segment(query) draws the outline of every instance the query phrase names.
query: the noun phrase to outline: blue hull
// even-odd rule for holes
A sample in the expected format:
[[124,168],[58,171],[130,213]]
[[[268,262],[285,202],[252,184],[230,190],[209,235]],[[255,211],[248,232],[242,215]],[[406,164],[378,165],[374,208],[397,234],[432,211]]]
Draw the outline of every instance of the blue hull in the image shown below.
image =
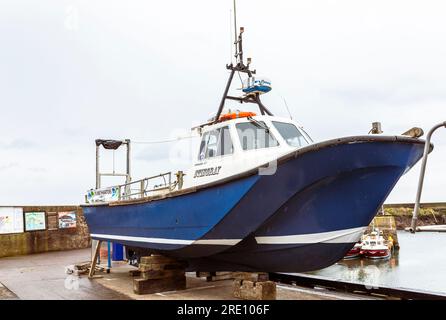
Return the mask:
[[[294,272],[304,272],[324,268],[343,258],[346,254],[360,238],[362,232],[370,223],[401,176],[421,158],[423,151],[423,145],[394,144],[375,142],[371,143],[341,145],[334,149],[321,150],[316,154],[308,154],[291,161],[281,168],[297,180],[301,180],[303,187],[297,193],[254,233],[232,248],[224,252],[205,259],[197,259],[190,262],[191,269],[214,271],[223,271],[232,265],[232,270],[249,271]],[[293,167],[316,168],[302,175],[295,175]],[[324,166],[316,160],[320,156],[331,161],[326,161]],[[331,233],[335,235],[325,236]],[[314,182],[305,183],[310,180]]]
[[[231,219],[228,219],[229,213],[237,214],[234,208],[253,186],[259,177],[255,175],[220,186],[216,186],[170,198],[142,203],[115,205],[84,206],[84,213],[92,238],[100,240],[109,240],[130,246],[165,251],[180,257],[206,256],[227,249],[245,237],[241,230],[234,230],[225,234],[225,238],[211,238],[210,235],[218,235],[228,228],[233,227]],[[217,244],[207,244],[214,239]],[[200,240],[203,244],[193,244]]]
[[[260,175],[250,172],[219,184],[174,197],[145,203],[114,206],[85,206],[84,212],[93,238],[110,240],[187,260],[190,270],[211,271],[270,271],[299,272],[323,268],[341,259],[358,239],[361,229],[368,225],[400,177],[420,159],[423,152],[424,142],[416,139],[388,137],[353,137],[330,141],[304,148],[279,160],[277,170],[274,175]],[[94,234],[115,235],[119,237],[98,237]]]

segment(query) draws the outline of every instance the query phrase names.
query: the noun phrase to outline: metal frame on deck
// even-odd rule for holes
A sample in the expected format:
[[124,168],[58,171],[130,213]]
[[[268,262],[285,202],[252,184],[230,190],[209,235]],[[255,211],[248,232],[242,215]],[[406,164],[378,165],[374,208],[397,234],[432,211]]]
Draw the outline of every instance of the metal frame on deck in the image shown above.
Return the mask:
[[[101,178],[104,176],[124,176],[126,179],[126,183],[131,183],[131,170],[130,151],[131,143],[130,139],[120,140],[111,140],[95,139],[96,147],[96,189],[101,189]],[[114,150],[118,149],[121,145],[126,145],[126,173],[118,173],[114,172],[110,173],[100,173],[100,146],[104,146],[104,149],[110,150]]]
[[[96,189],[101,189],[102,176],[121,176],[125,177],[125,181],[126,185],[131,183],[131,179],[130,144],[130,139],[121,140],[99,139],[95,139],[96,149]],[[116,173],[113,168],[113,173],[100,173],[100,146],[107,150],[115,150],[123,145],[127,146],[126,147],[126,173]],[[100,263],[100,248],[103,241],[96,240],[92,240],[92,250],[95,246],[94,252],[92,252],[92,259],[90,271],[89,276],[92,278],[95,272],[96,263]],[[107,272],[109,272],[111,265],[111,260],[110,249],[111,245],[110,241],[107,241]]]

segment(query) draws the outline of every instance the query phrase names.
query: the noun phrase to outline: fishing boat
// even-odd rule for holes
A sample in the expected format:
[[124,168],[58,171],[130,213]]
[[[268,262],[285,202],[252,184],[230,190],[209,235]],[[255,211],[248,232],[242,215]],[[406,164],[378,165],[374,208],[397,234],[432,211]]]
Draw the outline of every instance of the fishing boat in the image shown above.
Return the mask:
[[361,255],[362,242],[360,241],[358,241],[346,254],[343,259],[347,260],[352,259],[354,259],[360,257]]
[[[112,187],[88,191],[83,209],[92,239],[118,242],[139,255],[155,253],[187,261],[189,271],[264,271],[301,272],[324,268],[342,259],[359,239],[397,182],[422,156],[425,142],[420,139],[404,136],[363,135],[343,137],[316,143],[295,120],[276,116],[262,103],[261,96],[271,89],[271,82],[255,77],[255,70],[250,69],[251,59],[243,60],[242,36],[245,29],[241,28],[235,42],[235,62],[225,66],[229,71],[229,78],[214,118],[192,129],[202,138],[193,166],[183,171],[170,172]],[[229,91],[235,72],[248,77],[241,96],[230,95]],[[229,100],[257,106],[258,112],[225,109],[225,103]]]
[[389,246],[379,231],[375,229],[374,231],[364,237],[362,244],[361,250],[361,254],[365,257],[371,259],[386,259],[390,257],[391,253]]

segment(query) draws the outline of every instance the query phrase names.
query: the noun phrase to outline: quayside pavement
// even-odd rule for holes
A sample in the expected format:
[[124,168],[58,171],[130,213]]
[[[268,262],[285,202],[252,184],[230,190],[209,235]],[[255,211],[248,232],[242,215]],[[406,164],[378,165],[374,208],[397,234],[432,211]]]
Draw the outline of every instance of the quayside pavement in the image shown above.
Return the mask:
[[[91,256],[91,248],[42,253],[30,255],[0,258],[0,299],[67,300],[126,300],[130,299],[141,300],[205,300],[209,299],[224,300],[234,300],[232,280],[209,282],[202,278],[196,278],[194,273],[187,273],[187,289],[185,290],[143,295],[138,295],[133,292],[133,279],[129,274],[129,270],[133,268],[124,262],[115,262],[109,274],[97,272],[98,277],[91,280],[85,275],[77,277],[66,273],[66,267],[76,264],[89,261]],[[293,286],[277,284],[277,300],[326,300],[371,299],[371,297],[340,293],[336,293],[321,289],[316,290]]]

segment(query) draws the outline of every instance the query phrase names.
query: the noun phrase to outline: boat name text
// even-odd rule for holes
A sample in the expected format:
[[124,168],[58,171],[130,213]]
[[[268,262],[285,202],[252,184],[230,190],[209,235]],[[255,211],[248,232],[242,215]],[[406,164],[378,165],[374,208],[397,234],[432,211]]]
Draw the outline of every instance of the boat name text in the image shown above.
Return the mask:
[[218,175],[220,171],[221,167],[222,166],[218,166],[216,167],[208,168],[196,170],[194,176],[194,178],[205,177],[205,176]]

